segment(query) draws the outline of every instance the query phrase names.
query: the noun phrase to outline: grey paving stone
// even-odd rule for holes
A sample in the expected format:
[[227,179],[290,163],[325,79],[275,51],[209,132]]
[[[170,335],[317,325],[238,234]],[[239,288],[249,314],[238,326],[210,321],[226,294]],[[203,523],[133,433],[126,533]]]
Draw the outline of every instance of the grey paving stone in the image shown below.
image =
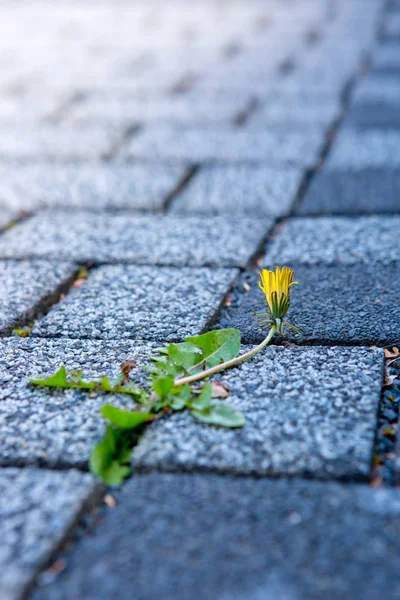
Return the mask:
[[82,263],[123,262],[141,264],[183,266],[244,266],[259,248],[273,223],[272,219],[259,219],[256,213],[251,218],[237,217],[217,217],[211,220],[207,217],[195,217],[132,215],[125,213],[115,215],[107,214],[95,214],[83,211],[67,212],[59,211],[40,213],[0,237],[0,257],[39,257],[54,260],[75,260]]
[[336,170],[323,170],[314,177],[308,190],[297,210],[297,214],[304,215],[331,214],[350,214],[391,212],[400,213],[400,170],[388,169],[367,169],[354,171]]
[[378,168],[388,168],[400,166],[400,132],[396,130],[384,130],[358,131],[354,132],[344,129],[339,134],[333,145],[331,152],[326,163],[328,168],[355,169]]
[[17,218],[18,214],[13,210],[3,205],[0,205],[0,230],[7,227],[9,225]]
[[381,350],[338,348],[295,348],[271,347],[250,361],[223,374],[223,380],[230,388],[229,402],[246,414],[246,424],[244,428],[229,431],[206,426],[195,420],[187,413],[180,413],[149,426],[132,456],[135,470],[192,471],[198,470],[215,471],[223,473],[268,475],[310,475],[322,478],[342,477],[351,478],[367,478],[369,474],[376,423],[376,416],[381,390],[383,355]]
[[99,441],[104,433],[104,424],[99,412],[101,406],[111,402],[123,408],[132,409],[133,405],[130,396],[99,393],[90,394],[77,390],[49,390],[30,386],[27,380],[46,372],[55,372],[63,363],[69,369],[82,369],[85,378],[99,377],[105,374],[112,378],[120,373],[120,363],[132,358],[138,362],[138,374],[133,375],[141,384],[145,383],[140,367],[155,351],[155,344],[134,344],[130,341],[115,341],[107,342],[95,340],[49,340],[13,337],[0,339],[0,462],[1,466],[18,465],[42,465],[59,468],[74,467],[86,468],[93,445]]
[[282,479],[277,481],[210,476],[170,475],[152,475],[132,478],[123,489],[118,507],[69,555],[67,568],[50,586],[37,588],[33,600],[69,600],[73,598],[96,600],[100,597],[112,597],[116,600],[132,599],[132,589],[140,600],[158,600],[169,598],[173,589],[173,599],[220,600],[306,600],[349,598],[356,600],[374,600],[381,596],[393,600],[399,597],[398,565],[400,550],[400,504],[398,490],[372,489],[367,486]]
[[38,162],[29,163],[23,162],[16,163],[2,162],[0,166],[0,202],[15,209],[31,210],[41,207],[54,207],[102,209],[110,209],[161,210],[165,200],[183,179],[187,171],[185,165],[141,164],[130,165],[116,164],[70,164]]
[[382,44],[378,46],[374,53],[372,68],[375,71],[389,73],[400,73],[400,41],[395,41]]
[[257,219],[261,216],[281,216],[289,213],[302,180],[303,170],[289,167],[284,169],[245,165],[236,166],[205,166],[201,169],[173,202],[170,211],[175,214],[184,214],[188,213],[216,215],[247,215]]
[[351,127],[374,128],[372,127],[397,128],[400,126],[400,113],[399,109],[400,95],[400,83],[395,76],[387,76],[383,75],[375,76],[371,75],[364,79],[356,89],[350,111],[346,114],[346,118],[344,124]]
[[1,494],[0,513],[0,532],[2,540],[0,586],[0,593],[2,600],[20,600],[31,586],[35,577],[50,558],[53,552],[64,539],[84,509],[96,495],[97,486],[91,476],[74,471],[59,472],[31,469],[0,469],[0,490]]
[[392,75],[374,74],[370,74],[362,80],[356,87],[352,95],[353,105],[368,103],[383,104],[387,104],[396,107],[396,106],[400,100],[400,82],[396,76]]
[[266,102],[266,105],[253,113],[246,123],[247,127],[257,126],[258,127],[263,127],[274,124],[279,124],[287,126],[299,125],[303,124],[312,126],[321,125],[327,127],[335,121],[340,115],[341,109],[339,98],[336,102],[333,96],[322,99],[310,97],[307,98],[304,103],[300,102],[295,96],[292,101],[280,99],[275,102]]
[[375,128],[396,129],[400,128],[400,111],[399,107],[384,103],[358,103],[352,107],[346,116],[346,119],[342,125],[359,128]]
[[121,138],[121,131],[115,129],[108,129],[104,127],[92,127],[88,128],[59,126],[41,124],[37,126],[27,127],[3,127],[0,139],[0,158],[5,159],[78,159],[98,159],[107,156]]
[[400,249],[395,233],[400,225],[400,217],[396,216],[362,217],[355,219],[343,217],[334,217],[300,218],[290,219],[282,228],[273,243],[268,247],[265,262],[270,265],[281,264],[294,265],[300,263],[314,265],[346,264],[344,265],[374,263],[389,264],[400,260]]
[[383,39],[392,40],[400,40],[400,13],[391,14],[389,13],[386,17],[385,21],[382,28],[382,35]]
[[162,268],[123,266],[107,266],[96,269],[82,286],[71,291],[62,302],[55,306],[32,330],[33,335],[41,337],[57,337],[114,339],[141,339],[165,341],[181,341],[184,337],[200,333],[213,317],[237,273],[236,269]]
[[162,122],[181,124],[205,124],[232,123],[238,115],[248,110],[251,98],[249,97],[243,99],[242,95],[231,95],[229,100],[208,99],[204,94],[198,96],[192,93],[188,98],[184,95],[171,96],[162,98],[140,99],[121,97],[108,98],[102,99],[98,98],[88,99],[71,111],[69,120],[75,125],[95,123],[104,123],[125,126],[137,123]]
[[[285,338],[291,342],[334,345],[350,344],[383,346],[391,344],[397,344],[400,339],[400,321],[398,317],[397,302],[400,292],[399,263],[382,266],[373,263],[365,265],[361,264],[341,266],[296,266],[296,279],[301,284],[293,288],[291,305],[288,321],[301,329],[300,333],[285,328]],[[229,307],[224,309],[220,321],[221,327],[235,327],[241,330],[244,343],[260,343],[265,337],[265,327],[260,327],[254,313],[263,312],[265,307],[264,297],[257,284],[259,277],[254,273],[246,273],[239,282],[231,296],[234,301]],[[250,292],[246,293],[243,283],[250,286]]]
[[0,261],[0,332],[4,333],[21,323],[33,318],[36,313],[56,299],[58,291],[64,287],[74,276],[78,266],[69,262],[61,263],[51,263],[37,260],[21,262],[17,261]]
[[308,166],[314,164],[318,158],[318,154],[324,140],[320,130],[316,130],[312,128],[296,130],[275,129],[261,132],[256,130],[250,132],[246,130],[222,128],[214,129],[187,128],[179,130],[159,127],[150,127],[132,138],[126,150],[126,155],[135,158],[173,158],[195,162],[216,161],[261,161],[266,164],[287,163],[293,163],[302,166]]

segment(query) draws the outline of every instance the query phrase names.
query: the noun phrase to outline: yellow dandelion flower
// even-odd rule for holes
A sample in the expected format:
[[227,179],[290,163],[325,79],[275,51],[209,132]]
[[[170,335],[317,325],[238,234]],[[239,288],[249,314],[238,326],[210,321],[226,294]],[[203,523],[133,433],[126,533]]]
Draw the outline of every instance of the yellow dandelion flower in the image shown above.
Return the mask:
[[268,306],[267,315],[272,323],[276,325],[280,333],[282,329],[282,322],[288,311],[290,306],[290,289],[292,285],[298,284],[298,282],[293,281],[295,272],[286,266],[281,268],[276,267],[275,272],[270,270],[264,269],[259,274],[261,280],[258,285],[263,292]]

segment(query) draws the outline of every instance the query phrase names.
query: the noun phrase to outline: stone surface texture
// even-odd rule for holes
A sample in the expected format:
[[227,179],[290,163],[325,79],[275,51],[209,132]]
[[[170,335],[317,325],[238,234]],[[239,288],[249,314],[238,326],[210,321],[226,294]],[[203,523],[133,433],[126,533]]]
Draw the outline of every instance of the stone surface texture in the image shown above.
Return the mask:
[[[101,406],[111,402],[122,408],[131,409],[134,405],[131,396],[100,393],[94,394],[77,390],[47,390],[29,385],[28,379],[37,377],[46,372],[56,372],[63,363],[69,370],[82,369],[84,377],[88,379],[106,375],[113,378],[120,373],[120,364],[127,360],[137,360],[140,367],[145,357],[155,353],[155,345],[108,342],[92,340],[42,340],[10,338],[0,341],[0,400],[0,464],[4,466],[15,465],[21,466],[30,465],[38,466],[42,465],[54,468],[77,467],[85,468],[93,445],[99,441],[104,432],[104,424],[99,412]],[[137,377],[142,385],[146,382],[138,369]]]
[[[398,318],[397,299],[400,293],[399,262],[381,266],[366,264],[331,266],[299,265],[294,272],[299,285],[292,289],[290,310],[286,319],[301,330],[299,332],[285,327],[285,339],[297,343],[337,345],[347,344],[387,346],[391,344],[397,344],[400,337],[400,322]],[[259,275],[254,272],[246,272],[238,281],[230,295],[232,301],[223,311],[218,324],[222,327],[234,327],[240,330],[244,343],[261,343],[266,334],[266,325],[260,325],[255,315],[264,312],[266,307],[263,295],[258,286]],[[272,263],[267,267],[273,267]]]
[[273,223],[272,219],[258,219],[256,214],[245,217],[217,217],[211,221],[205,217],[154,216],[122,214],[106,216],[85,211],[60,212],[43,212],[9,231],[0,240],[0,256],[7,258],[44,258],[50,260],[74,260],[81,263],[107,263],[124,262],[153,265],[192,266],[245,266],[259,248]]
[[320,477],[366,478],[369,474],[376,421],[376,413],[380,397],[383,357],[382,350],[318,348],[270,348],[248,362],[222,375],[230,390],[229,402],[245,414],[247,424],[243,429],[229,430],[217,429],[195,421],[188,413],[178,414],[149,426],[133,455],[134,469],[146,469],[184,471],[211,470],[223,473],[266,475],[312,475]]
[[13,327],[31,320],[57,298],[57,292],[65,287],[74,276],[77,269],[77,264],[65,262],[52,263],[39,260],[35,261],[0,261],[0,332],[7,332]]
[[34,578],[51,557],[54,550],[63,540],[77,520],[84,507],[96,494],[96,485],[92,476],[75,471],[58,472],[34,469],[0,469],[0,530],[2,541],[2,550],[0,556],[1,571],[0,578],[0,592],[2,600],[17,600],[22,597],[32,584]]
[[374,600],[382,595],[391,600],[395,600],[400,593],[398,578],[398,559],[400,552],[400,500],[397,490],[372,489],[365,486],[283,479],[275,481],[209,476],[155,475],[134,477],[123,490],[119,507],[81,546],[69,560],[67,568],[51,586],[38,588],[33,600],[67,600],[78,597],[95,600],[101,595],[111,596],[117,600],[132,598],[132,588],[142,600],[164,599],[173,588],[175,599],[221,600],[278,598],[288,600],[348,597],[357,600]]
[[134,339],[166,341],[181,341],[184,337],[200,334],[214,317],[237,273],[235,269],[164,268],[155,270],[151,267],[119,266],[102,266],[91,272],[90,277],[78,288],[72,290],[64,300],[53,308],[41,321],[37,321],[32,331],[32,335],[40,337],[57,337],[120,340]]
[[264,264],[270,267],[276,264],[284,264],[295,265],[299,263],[313,265],[349,265],[362,263],[366,264],[371,263],[390,264],[400,260],[400,248],[393,236],[393,232],[400,223],[400,216],[367,217],[361,217],[354,219],[343,217],[337,217],[299,218],[291,219],[284,224],[271,244],[267,246]]
[[216,129],[186,128],[177,130],[172,127],[154,127],[147,128],[133,137],[126,151],[126,156],[136,159],[168,159],[185,160],[189,153],[194,163],[213,161],[230,162],[230,161],[259,162],[267,164],[292,164],[302,166],[311,166],[318,162],[319,153],[322,147],[323,135],[319,128],[307,127],[307,135],[300,129],[293,129],[288,132],[281,128],[260,130],[256,128],[252,131],[223,127]]
[[90,162],[81,164],[72,163],[22,162],[12,164],[4,162],[0,165],[0,201],[16,209],[33,210],[44,207],[64,207],[73,211],[79,208],[115,210],[131,209],[149,211],[162,209],[164,202],[179,184],[186,174],[186,168],[182,165],[154,164],[138,164],[134,165],[114,164],[102,165]]
[[254,166],[242,165],[236,166],[203,167],[176,198],[171,207],[170,212],[177,214],[225,215],[225,218],[234,214],[256,218],[263,216],[283,216],[289,212],[294,202],[302,177],[302,169],[286,168],[281,170],[269,168],[265,166]]

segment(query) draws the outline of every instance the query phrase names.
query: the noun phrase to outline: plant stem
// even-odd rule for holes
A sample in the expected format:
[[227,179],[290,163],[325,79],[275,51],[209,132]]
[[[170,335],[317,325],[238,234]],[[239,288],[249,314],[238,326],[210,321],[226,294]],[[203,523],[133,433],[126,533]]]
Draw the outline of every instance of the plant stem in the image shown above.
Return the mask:
[[250,351],[242,355],[208,369],[194,375],[175,380],[174,386],[177,387],[196,382],[219,372],[235,366],[252,357],[268,345],[276,331],[276,325],[273,325],[270,330],[266,338],[260,344]]

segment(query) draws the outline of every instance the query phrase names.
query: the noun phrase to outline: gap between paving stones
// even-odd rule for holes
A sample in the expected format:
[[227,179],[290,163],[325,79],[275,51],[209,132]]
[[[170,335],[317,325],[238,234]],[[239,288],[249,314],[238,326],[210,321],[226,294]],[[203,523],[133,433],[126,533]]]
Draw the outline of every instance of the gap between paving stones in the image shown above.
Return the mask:
[[[6,266],[18,263],[22,268],[25,266],[34,268],[49,267],[50,271],[53,265],[55,267],[60,265],[65,267],[65,273],[61,275],[62,281],[59,283],[54,282],[54,288],[50,291],[46,290],[46,287],[43,288],[43,295],[28,306],[22,305],[18,315],[11,316],[9,325],[6,321],[0,332],[0,337],[6,337],[12,335],[12,330],[18,328],[31,327],[40,316],[44,315],[55,306],[68,291],[72,287],[79,269],[79,264],[57,263],[52,263],[48,261],[39,260],[27,261],[17,261],[4,259],[6,260],[0,260],[0,265]],[[29,295],[32,295],[33,291],[29,289]],[[7,304],[4,309],[7,311]]]

